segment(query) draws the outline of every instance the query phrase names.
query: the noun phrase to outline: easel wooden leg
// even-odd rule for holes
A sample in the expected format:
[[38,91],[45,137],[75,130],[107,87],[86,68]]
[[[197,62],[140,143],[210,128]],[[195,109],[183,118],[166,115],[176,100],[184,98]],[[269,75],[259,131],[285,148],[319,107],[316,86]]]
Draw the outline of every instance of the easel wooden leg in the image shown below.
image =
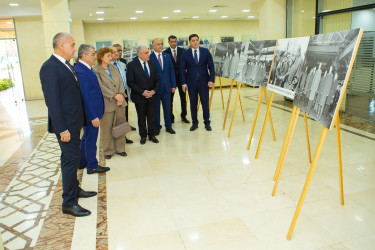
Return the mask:
[[339,114],[337,111],[336,124],[337,135],[338,151],[339,169],[339,175],[340,193],[340,197],[341,205],[344,205],[344,197],[343,182],[342,163],[341,143],[340,129]]
[[234,83],[234,80],[232,80],[229,94],[228,99],[226,110],[224,121],[223,126],[223,130],[225,129],[226,121],[229,109],[230,101],[233,87]]
[[211,106],[213,98],[215,88],[215,84],[216,80],[212,86],[211,97],[210,96],[209,107],[209,111],[211,111]]
[[311,152],[310,147],[309,134],[308,130],[307,115],[308,114],[304,113],[304,118],[305,126],[306,136],[308,151],[309,162],[310,164],[312,160],[311,159]]
[[199,111],[200,101],[200,97],[198,93],[198,100],[197,111]]
[[[243,121],[245,121],[245,117],[242,103],[241,96],[239,95],[240,106],[241,108],[242,113]],[[242,83],[240,83],[240,87],[238,88],[241,88]]]
[[237,94],[236,96],[234,108],[231,121],[230,127],[228,133],[228,137],[230,137],[232,127],[234,120],[236,109],[238,101],[238,100],[240,97],[241,83],[240,83],[238,84],[237,85]]
[[296,208],[294,216],[287,235],[287,239],[290,240],[296,223],[298,218],[308,189],[318,161],[325,139],[328,129],[325,127],[323,127],[319,140],[314,156],[312,163],[305,182],[298,204]]
[[222,105],[224,111],[224,104],[223,93],[222,88],[221,77],[219,77],[220,89],[221,93]]
[[261,88],[259,96],[258,101],[257,107],[254,115],[254,118],[251,131],[248,142],[247,146],[247,150],[251,149],[250,148],[251,142],[255,128],[256,123],[258,114],[259,112],[260,107],[263,94],[263,93],[265,90],[265,88]]
[[[273,122],[271,112],[270,115],[270,123],[273,136],[274,141],[276,141],[275,131],[274,130]],[[267,105],[268,105],[268,99],[267,92],[265,89],[264,94],[265,92],[265,97]]]
[[281,152],[280,153],[280,154],[277,166],[275,170],[274,176],[273,177],[274,182],[279,174],[281,163],[283,160],[284,155],[285,157],[286,144],[287,146],[288,138],[289,138],[293,123],[294,118],[298,107],[294,106],[292,112],[289,124],[287,130],[284,140]]
[[267,110],[263,126],[260,138],[258,144],[257,150],[256,153],[255,158],[258,159],[260,149],[264,134],[267,122],[270,115],[270,111],[272,102],[274,96],[274,92],[272,92],[267,106]]
[[189,97],[188,91],[184,92],[186,93],[186,103],[188,103]]
[[283,159],[280,166],[278,176],[277,174],[276,178],[272,194],[273,197],[275,195],[280,178],[285,161],[290,145],[294,132],[299,115],[300,109],[297,108],[294,118],[293,124],[290,133],[290,135],[287,142]]

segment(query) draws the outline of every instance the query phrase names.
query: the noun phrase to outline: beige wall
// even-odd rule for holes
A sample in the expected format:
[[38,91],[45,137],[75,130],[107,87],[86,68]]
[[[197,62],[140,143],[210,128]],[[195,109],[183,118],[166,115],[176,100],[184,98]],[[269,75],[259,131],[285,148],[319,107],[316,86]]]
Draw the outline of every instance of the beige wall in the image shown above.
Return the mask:
[[173,22],[169,21],[151,22],[140,22],[94,23],[85,23],[84,26],[85,39],[87,43],[95,45],[95,41],[112,41],[113,44],[116,43],[122,44],[122,40],[134,39],[138,39],[138,44],[147,44],[150,39],[157,37],[164,38],[164,42],[166,42],[169,35],[173,34],[179,37],[188,37],[191,33],[196,33],[201,36],[212,37],[212,42],[216,43],[220,42],[220,36],[234,36],[235,41],[241,41],[243,35],[256,35],[257,39],[259,36],[258,21],[245,21],[183,21]]
[[70,26],[72,36],[73,36],[77,45],[77,51],[78,49],[80,44],[85,43],[84,29],[82,20],[74,19],[73,19]]
[[26,100],[43,99],[43,94],[41,89],[41,85],[39,77],[39,71],[42,65],[46,58],[46,54],[44,38],[43,26],[42,17],[36,18],[16,18],[15,21],[17,39],[20,61],[22,73],[23,82]]

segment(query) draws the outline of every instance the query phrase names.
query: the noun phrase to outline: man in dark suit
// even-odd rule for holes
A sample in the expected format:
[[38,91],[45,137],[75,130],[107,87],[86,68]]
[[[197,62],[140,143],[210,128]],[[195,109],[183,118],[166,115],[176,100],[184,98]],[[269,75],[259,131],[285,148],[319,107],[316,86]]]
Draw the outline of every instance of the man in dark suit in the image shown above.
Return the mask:
[[163,42],[159,39],[154,39],[152,42],[153,51],[150,56],[150,60],[153,61],[156,66],[159,78],[159,88],[156,94],[156,134],[158,135],[162,126],[160,124],[160,102],[162,102],[164,118],[165,126],[167,132],[171,134],[175,134],[175,132],[172,128],[171,119],[171,105],[170,101],[171,95],[176,89],[176,84],[175,75],[174,71],[171,57],[167,54],[162,52],[163,46]]
[[199,47],[199,38],[197,34],[193,34],[188,37],[191,48],[186,50],[182,53],[180,65],[180,75],[182,87],[184,92],[188,89],[189,93],[190,105],[193,126],[191,126],[190,131],[195,131],[198,127],[197,111],[198,97],[198,93],[202,105],[205,128],[208,132],[212,130],[210,125],[209,102],[209,87],[213,85],[215,77],[214,65],[212,57],[208,49]]
[[87,123],[83,128],[84,132],[81,141],[81,154],[80,169],[87,167],[87,173],[90,174],[108,172],[110,168],[98,165],[98,162],[96,157],[97,149],[96,144],[99,130],[100,122],[99,120],[103,117],[104,111],[104,101],[98,80],[91,67],[96,63],[96,56],[95,49],[93,46],[85,44],[81,44],[78,51],[78,56],[79,60],[74,68],[77,73],[80,84],[83,101],[85,109],[85,115]]
[[[155,64],[149,60],[150,57],[149,50],[146,46],[140,45],[137,49],[137,53],[138,57],[128,64],[127,77],[127,82],[132,91],[132,99],[135,104],[138,118],[139,133],[141,138],[140,143],[145,144],[147,135],[149,136],[149,140],[158,143],[158,141],[155,136],[156,132],[155,123],[155,105],[156,99],[155,94],[158,90],[159,86],[159,79]],[[146,118],[147,120],[147,128],[146,125]]]
[[[165,50],[164,52],[170,55],[172,58],[175,74],[176,82],[179,92],[181,107],[181,115],[182,121],[186,123],[190,123],[190,121],[186,119],[187,112],[186,103],[186,95],[184,91],[183,92],[182,87],[179,75],[179,70],[181,58],[182,53],[186,50],[180,47],[177,47],[177,40],[176,36],[172,35],[168,37],[168,42],[170,46],[170,47]],[[175,118],[173,114],[173,100],[175,92],[171,92],[171,122],[174,123]]]
[[61,149],[61,166],[63,193],[62,194],[63,201],[62,208],[63,213],[70,214],[74,216],[86,216],[92,213],[78,205],[77,198],[82,197],[83,198],[95,196],[97,192],[86,192],[79,187],[79,182],[77,178],[77,171],[80,161],[80,142],[79,144],[80,131],[84,123],[85,116],[83,102],[80,89],[80,86],[77,75],[73,67],[69,62],[74,56],[75,48],[75,43],[73,37],[66,33],[57,33],[53,39],[54,54],[41,66],[40,75],[41,83],[46,105],[48,109],[48,132],[55,133]]

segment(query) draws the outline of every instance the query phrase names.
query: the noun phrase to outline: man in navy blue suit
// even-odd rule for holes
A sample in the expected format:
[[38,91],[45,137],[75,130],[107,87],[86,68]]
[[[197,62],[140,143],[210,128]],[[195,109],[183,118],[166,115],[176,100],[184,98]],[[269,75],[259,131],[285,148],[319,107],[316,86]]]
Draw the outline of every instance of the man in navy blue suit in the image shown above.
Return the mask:
[[76,73],[73,67],[69,62],[74,56],[75,48],[75,43],[73,37],[66,33],[57,33],[53,39],[54,54],[42,65],[40,72],[40,78],[43,92],[48,111],[48,132],[55,133],[61,150],[61,163],[62,185],[63,190],[62,197],[63,198],[62,209],[63,213],[70,214],[74,216],[86,216],[91,214],[90,210],[85,209],[78,205],[78,198],[85,198],[95,196],[97,192],[86,192],[79,187],[79,182],[77,178],[77,171],[80,161],[80,141],[79,143],[80,132],[85,120],[84,107],[80,89],[80,84]]
[[205,128],[208,132],[212,130],[210,125],[209,102],[209,87],[213,85],[215,77],[213,59],[208,49],[199,47],[199,37],[196,33],[189,36],[190,48],[184,51],[181,58],[180,67],[180,75],[182,87],[184,92],[188,89],[189,94],[192,123],[190,131],[195,131],[198,127],[197,111],[198,97],[198,93],[202,105]]
[[100,125],[100,120],[103,116],[104,112],[104,101],[98,80],[91,67],[96,63],[96,55],[94,46],[83,44],[79,46],[78,55],[79,60],[75,67],[79,79],[84,106],[87,124],[83,128],[84,132],[81,141],[81,154],[80,169],[87,167],[87,173],[90,174],[107,172],[111,168],[99,166],[96,156],[97,148],[96,144]]
[[170,101],[171,95],[176,89],[176,83],[175,74],[174,70],[171,56],[163,52],[163,42],[159,39],[154,39],[152,42],[152,46],[154,51],[150,54],[150,60],[155,63],[159,78],[159,88],[156,94],[156,114],[155,118],[156,124],[156,134],[158,135],[162,126],[160,124],[160,102],[162,102],[166,132],[171,134],[175,134],[175,132],[172,128],[171,117],[171,105]]

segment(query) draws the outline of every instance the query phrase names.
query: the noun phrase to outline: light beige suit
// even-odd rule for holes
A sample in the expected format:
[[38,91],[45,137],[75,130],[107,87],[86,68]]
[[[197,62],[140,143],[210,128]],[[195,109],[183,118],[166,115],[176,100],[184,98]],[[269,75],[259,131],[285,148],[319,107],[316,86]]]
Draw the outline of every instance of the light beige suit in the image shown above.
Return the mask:
[[[102,138],[102,144],[103,150],[105,155],[112,155],[115,153],[120,153],[125,152],[125,135],[121,137],[115,139],[112,135],[112,129],[116,108],[116,99],[113,97],[117,94],[120,94],[126,97],[126,96],[121,76],[117,68],[113,65],[109,65],[109,69],[112,77],[112,79],[106,71],[102,66],[97,64],[93,68],[94,71],[98,79],[101,89],[104,101],[105,111],[103,117],[100,121],[101,132],[100,135]],[[118,108],[116,121],[116,125],[120,124],[125,122],[125,112],[124,108],[127,104],[125,100],[124,100],[123,104]]]

